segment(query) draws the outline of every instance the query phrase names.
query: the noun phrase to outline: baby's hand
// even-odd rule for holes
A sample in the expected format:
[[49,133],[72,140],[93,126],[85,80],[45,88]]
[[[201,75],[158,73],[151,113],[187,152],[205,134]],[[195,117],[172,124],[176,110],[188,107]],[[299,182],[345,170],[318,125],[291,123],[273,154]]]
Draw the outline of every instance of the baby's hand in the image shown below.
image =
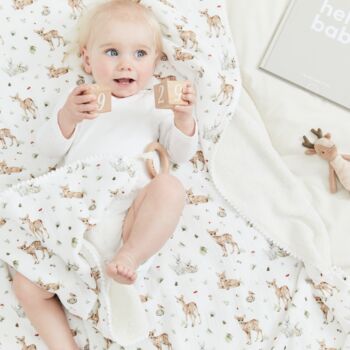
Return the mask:
[[181,98],[188,103],[186,107],[186,105],[177,105],[173,107],[174,115],[175,119],[184,121],[187,119],[191,118],[193,114],[193,107],[196,101],[196,95],[195,90],[192,83],[190,81],[186,81],[186,85],[185,86],[182,90],[182,94]]
[[59,113],[60,122],[76,126],[75,125],[85,119],[94,119],[98,116],[97,111],[98,107],[95,96],[89,92],[89,85],[84,84],[75,88],[69,95],[66,102],[62,108]]

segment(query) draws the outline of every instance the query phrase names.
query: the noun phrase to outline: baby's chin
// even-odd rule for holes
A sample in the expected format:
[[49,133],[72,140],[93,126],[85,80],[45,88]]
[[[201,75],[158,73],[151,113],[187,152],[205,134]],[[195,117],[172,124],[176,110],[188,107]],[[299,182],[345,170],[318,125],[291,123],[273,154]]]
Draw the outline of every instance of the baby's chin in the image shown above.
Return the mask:
[[138,93],[145,88],[142,86],[134,86],[127,89],[118,89],[112,90],[112,96],[116,97],[117,98],[124,98],[132,96]]

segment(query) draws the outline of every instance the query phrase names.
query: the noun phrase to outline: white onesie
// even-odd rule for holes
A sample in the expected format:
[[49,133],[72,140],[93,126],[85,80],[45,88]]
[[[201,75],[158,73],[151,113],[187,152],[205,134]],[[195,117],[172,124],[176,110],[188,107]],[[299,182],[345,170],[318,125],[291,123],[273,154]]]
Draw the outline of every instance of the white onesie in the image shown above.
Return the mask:
[[[96,155],[115,153],[124,156],[137,157],[144,153],[146,145],[158,140],[167,150],[171,161],[181,163],[189,160],[195,154],[198,144],[197,124],[194,136],[188,136],[175,127],[172,111],[155,109],[153,91],[143,90],[138,93],[129,97],[121,98],[112,97],[112,111],[100,115],[92,120],[84,120],[78,124],[72,136],[68,140],[63,136],[59,127],[57,119],[58,110],[64,105],[65,99],[58,105],[53,117],[38,130],[36,137],[36,146],[39,152],[53,159],[61,165],[69,163]],[[117,214],[112,205],[110,210],[98,226],[99,235],[91,230],[88,239],[92,242],[103,257],[108,260],[113,257],[120,242],[114,243],[117,233],[121,234],[121,225],[127,211]],[[140,160],[137,164],[141,175],[137,182],[137,186],[142,189],[150,180],[144,162]],[[134,199],[130,199],[130,206]]]

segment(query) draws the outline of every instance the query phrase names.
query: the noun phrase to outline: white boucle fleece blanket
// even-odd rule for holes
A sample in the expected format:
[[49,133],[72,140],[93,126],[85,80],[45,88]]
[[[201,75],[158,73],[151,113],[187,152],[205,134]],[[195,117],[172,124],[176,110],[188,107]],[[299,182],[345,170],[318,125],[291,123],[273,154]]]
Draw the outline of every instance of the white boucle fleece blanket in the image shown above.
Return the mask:
[[[275,30],[290,0],[233,0],[228,2],[230,21],[238,51],[243,81],[243,89],[239,107],[232,121],[228,127],[216,152],[217,183],[221,184],[227,197],[268,236],[301,259],[322,269],[332,269],[339,267],[346,272],[350,279],[349,229],[350,225],[350,194],[338,181],[338,192],[334,194],[329,192],[328,163],[316,156],[305,155],[302,136],[306,135],[312,142],[316,137],[310,132],[311,128],[321,128],[324,133],[330,132],[340,153],[348,154],[350,150],[350,140],[348,136],[350,125],[349,111],[263,71],[258,68]],[[337,9],[336,1],[329,1],[329,6]]]

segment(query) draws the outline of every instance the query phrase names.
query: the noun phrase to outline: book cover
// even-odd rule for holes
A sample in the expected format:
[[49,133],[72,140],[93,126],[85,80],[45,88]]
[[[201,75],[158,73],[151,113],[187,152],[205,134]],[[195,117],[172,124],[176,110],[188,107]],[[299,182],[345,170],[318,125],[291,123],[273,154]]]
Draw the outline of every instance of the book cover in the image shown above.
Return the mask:
[[334,102],[350,110],[350,0],[292,0],[289,5],[262,60],[260,67],[265,70]]

